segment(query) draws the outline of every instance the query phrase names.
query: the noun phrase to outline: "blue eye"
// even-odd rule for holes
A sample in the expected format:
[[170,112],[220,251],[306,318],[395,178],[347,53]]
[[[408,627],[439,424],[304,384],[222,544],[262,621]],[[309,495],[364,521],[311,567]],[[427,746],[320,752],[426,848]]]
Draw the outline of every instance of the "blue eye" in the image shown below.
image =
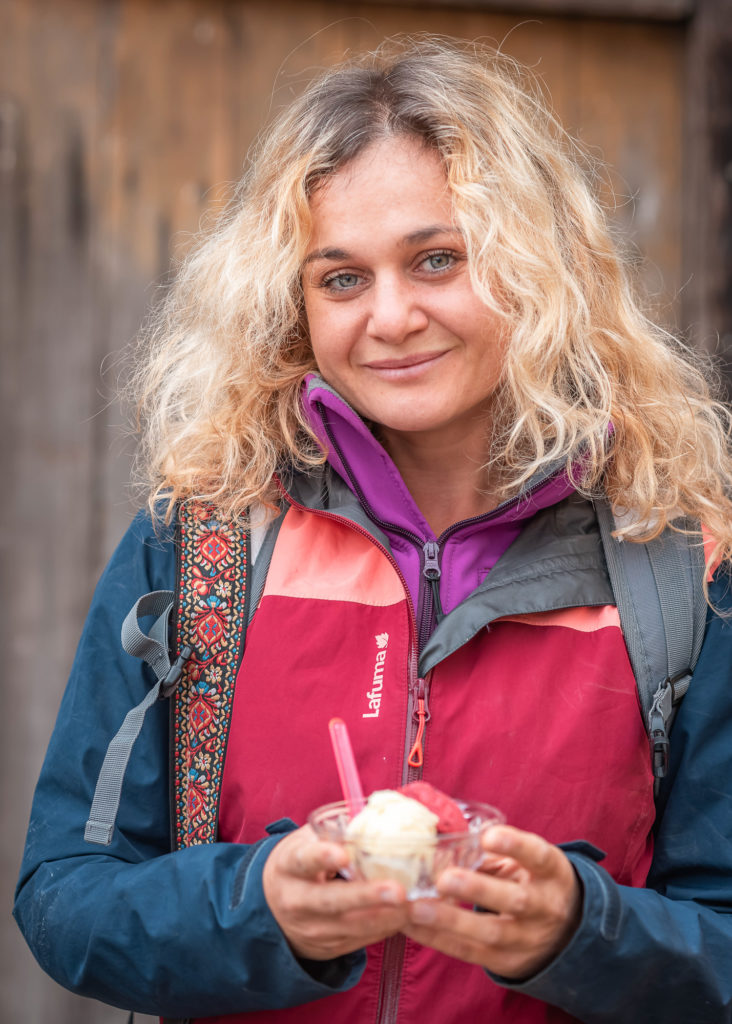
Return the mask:
[[358,275],[353,273],[339,273],[323,279],[322,287],[335,291],[343,291],[351,289],[358,285],[360,279]]
[[441,269],[448,265],[449,261],[449,256],[445,253],[437,253],[429,257],[429,264],[434,269]]
[[429,271],[437,272],[444,271],[451,268],[455,262],[455,258],[454,254],[448,251],[439,251],[431,253],[424,258],[423,265]]

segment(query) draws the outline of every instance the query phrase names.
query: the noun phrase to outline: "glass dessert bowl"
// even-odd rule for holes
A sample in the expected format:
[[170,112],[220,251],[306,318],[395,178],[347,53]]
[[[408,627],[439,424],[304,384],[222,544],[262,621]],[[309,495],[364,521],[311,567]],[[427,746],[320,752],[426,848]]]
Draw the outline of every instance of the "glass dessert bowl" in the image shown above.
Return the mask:
[[483,830],[493,825],[504,823],[505,818],[497,808],[483,803],[452,800],[422,782],[413,785],[429,789],[441,799],[449,803],[433,809],[399,791],[385,790],[372,793],[364,809],[353,817],[345,800],[316,808],[307,818],[318,839],[342,845],[349,853],[349,865],[340,872],[346,879],[371,880],[391,879],[403,885],[410,900],[437,897],[436,882],[442,872],[453,866],[475,871],[484,859],[480,839]]

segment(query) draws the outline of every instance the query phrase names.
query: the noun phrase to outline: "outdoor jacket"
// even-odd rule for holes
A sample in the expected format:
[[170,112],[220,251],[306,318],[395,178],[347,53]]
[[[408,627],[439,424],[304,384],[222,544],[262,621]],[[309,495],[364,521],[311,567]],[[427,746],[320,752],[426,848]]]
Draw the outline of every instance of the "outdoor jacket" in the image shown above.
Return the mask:
[[[176,553],[171,536],[156,534],[146,516],[139,516],[119,546],[97,589],[37,789],[16,902],[16,916],[39,962],[59,982],[80,993],[143,1012],[209,1020],[243,1012],[242,1021],[515,1021],[732,1022],[732,626],[710,612],[704,647],[672,733],[671,767],[654,804],[648,747],[591,504],[569,492],[561,473],[538,481],[517,500],[435,539],[364,425],[317,379],[308,383],[307,407],[330,452],[327,472],[283,479],[284,513],[268,534],[251,574],[254,608],[238,678],[221,795],[220,842],[169,853],[167,703],[152,707],[130,759],[112,845],[88,846],[82,836],[103,754],[127,710],[140,700],[153,678],[119,646],[120,623],[140,594],[174,586]],[[424,743],[423,777],[458,797],[494,802],[512,823],[563,844],[584,890],[582,921],[567,948],[537,975],[515,984],[396,937],[364,952],[321,964],[295,959],[262,897],[261,870],[271,847],[315,806],[340,797],[327,736],[328,718],[340,714],[348,722],[366,790],[397,786],[416,773],[405,764],[416,736],[420,696],[429,708]],[[439,596],[423,571],[438,543]],[[732,608],[725,579],[709,591],[718,607]]]

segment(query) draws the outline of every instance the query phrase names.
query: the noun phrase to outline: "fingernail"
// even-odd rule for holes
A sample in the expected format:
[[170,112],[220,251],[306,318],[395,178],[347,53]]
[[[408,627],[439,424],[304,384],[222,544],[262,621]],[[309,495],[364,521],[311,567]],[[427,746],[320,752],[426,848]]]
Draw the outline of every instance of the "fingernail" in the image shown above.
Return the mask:
[[435,920],[436,914],[435,906],[428,902],[418,902],[414,904],[412,911],[412,918],[415,922],[423,924],[431,923]]
[[451,895],[456,896],[461,894],[464,886],[464,880],[458,875],[450,874],[444,876],[439,885],[440,891],[447,895]]
[[391,905],[396,905],[398,901],[397,894],[393,889],[388,888],[380,891],[380,898],[381,902]]
[[501,833],[495,834],[492,828],[484,833],[482,844],[484,848],[492,852],[504,852],[510,848],[510,838]]

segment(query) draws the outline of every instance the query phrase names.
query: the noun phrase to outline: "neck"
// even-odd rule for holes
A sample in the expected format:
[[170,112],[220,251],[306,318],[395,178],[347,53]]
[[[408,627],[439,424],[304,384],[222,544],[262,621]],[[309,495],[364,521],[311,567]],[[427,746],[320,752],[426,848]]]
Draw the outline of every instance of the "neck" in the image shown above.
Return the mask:
[[459,444],[454,444],[442,431],[433,436],[399,433],[382,428],[380,432],[381,440],[397,467],[415,502],[436,536],[455,523],[491,511],[499,503],[491,487],[489,474],[485,467],[485,434],[472,440],[462,437]]

